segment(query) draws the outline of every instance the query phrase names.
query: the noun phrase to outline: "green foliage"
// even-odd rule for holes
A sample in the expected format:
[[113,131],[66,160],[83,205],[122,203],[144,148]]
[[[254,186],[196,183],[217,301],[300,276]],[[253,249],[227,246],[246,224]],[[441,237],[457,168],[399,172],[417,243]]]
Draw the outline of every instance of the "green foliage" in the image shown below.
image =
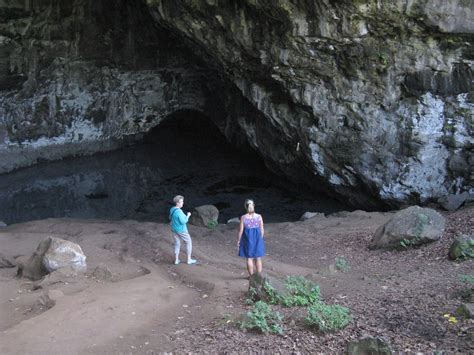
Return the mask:
[[323,332],[327,332],[340,330],[344,328],[352,319],[347,308],[339,305],[327,305],[322,302],[318,302],[308,307],[308,314],[305,320],[308,325],[312,327],[316,327]]
[[378,55],[377,55],[379,60],[382,65],[386,66],[388,63],[388,59],[386,54],[384,53],[378,53]]
[[217,227],[218,224],[219,223],[213,220],[209,220],[208,224],[207,222],[207,227],[210,229],[215,229],[213,228]]
[[335,268],[343,272],[346,272],[350,270],[350,267],[346,259],[345,259],[341,257],[336,257],[335,262]]
[[267,295],[267,302],[271,304],[277,304],[281,303],[282,299],[282,295],[281,297],[272,286],[266,281],[265,280],[263,287],[264,290]]
[[254,301],[256,297],[257,293],[255,288],[254,287],[250,287],[247,294],[248,294],[248,296],[245,301],[245,304],[249,305],[254,304]]
[[461,243],[460,244],[458,248],[460,254],[459,258],[463,259],[474,258],[474,239],[470,239]]
[[289,291],[289,295],[282,297],[281,302],[283,305],[288,307],[295,306],[307,306],[315,303],[320,300],[320,289],[318,285],[305,278],[301,276],[288,276],[285,285],[286,289]]
[[264,333],[272,333],[283,334],[283,328],[281,322],[283,318],[278,312],[273,311],[271,307],[266,303],[262,301],[257,301],[252,310],[247,313],[245,320],[241,322],[240,327],[243,329],[249,329],[258,330]]
[[460,274],[459,273],[458,278],[461,282],[467,283],[469,285],[474,286],[474,276],[472,275]]
[[415,245],[417,243],[416,239],[414,240],[409,239],[405,238],[401,240],[400,243],[401,246],[406,249],[407,248],[412,245]]

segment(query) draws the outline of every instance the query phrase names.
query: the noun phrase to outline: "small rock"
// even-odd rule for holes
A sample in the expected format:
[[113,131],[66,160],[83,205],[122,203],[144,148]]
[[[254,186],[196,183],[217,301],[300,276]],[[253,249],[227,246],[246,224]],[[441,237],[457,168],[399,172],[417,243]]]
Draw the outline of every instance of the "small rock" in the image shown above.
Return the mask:
[[305,221],[319,215],[325,215],[321,213],[311,212],[306,212],[300,217],[300,221]]
[[455,314],[457,317],[467,319],[473,319],[474,317],[474,304],[472,303],[465,303],[467,304],[463,304],[456,309]]
[[12,268],[16,266],[17,264],[14,258],[8,256],[3,254],[4,253],[0,253],[0,268]]
[[0,221],[0,228],[5,227],[7,227],[7,224],[2,221]]
[[234,217],[236,218],[232,218],[227,221],[227,224],[240,224],[240,218],[238,217]]
[[451,194],[438,199],[438,203],[445,209],[449,211],[453,211],[459,209],[470,196],[469,192],[466,191],[460,194]]
[[383,340],[379,338],[366,337],[359,340],[353,341],[348,345],[347,350],[347,355],[364,355],[368,354],[373,355],[391,355],[392,351],[389,345]]
[[461,235],[455,239],[451,246],[449,250],[448,258],[452,260],[463,259],[474,258],[474,237],[466,235]]

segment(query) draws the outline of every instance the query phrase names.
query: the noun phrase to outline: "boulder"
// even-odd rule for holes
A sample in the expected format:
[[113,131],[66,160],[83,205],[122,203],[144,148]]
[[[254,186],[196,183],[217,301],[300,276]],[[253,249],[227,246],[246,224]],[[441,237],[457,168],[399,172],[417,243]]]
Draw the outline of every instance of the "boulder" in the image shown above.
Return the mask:
[[453,211],[456,210],[461,207],[464,203],[469,197],[470,196],[468,192],[467,191],[460,194],[453,194],[445,196],[439,199],[438,198],[438,203],[445,209],[449,211]]
[[255,301],[261,300],[265,302],[272,303],[278,299],[290,295],[285,285],[285,283],[278,279],[267,275],[263,273],[255,273],[249,278],[249,283],[248,296]]
[[383,339],[370,337],[366,337],[352,342],[348,345],[346,354],[351,355],[390,355],[393,353],[390,347]]
[[14,258],[7,256],[0,252],[0,268],[12,268],[16,266],[17,264]]
[[314,217],[319,216],[324,216],[324,214],[322,213],[310,212],[306,212],[300,217],[300,221],[305,221]]
[[38,280],[42,278],[46,275],[52,272],[63,268],[67,269],[72,273],[83,273],[87,270],[86,257],[82,251],[81,247],[77,244],[66,240],[54,237],[48,237],[39,244],[36,250],[30,258],[23,257],[17,258],[18,266],[17,276],[24,277],[34,280]]
[[78,244],[62,239],[53,237],[49,237],[45,242],[49,242],[49,246],[43,258],[43,266],[50,272],[66,267],[70,267],[75,271],[81,273],[86,272],[87,269],[86,258],[81,248]]
[[215,206],[211,205],[201,205],[203,206],[196,207],[192,213],[189,222],[194,225],[198,226],[202,226],[210,228],[215,227],[218,223],[219,210]]
[[436,241],[442,237],[445,227],[445,218],[435,210],[427,208],[422,208],[418,206],[413,206],[398,212],[387,222],[376,230],[370,246],[371,249],[384,248],[401,248],[411,246],[419,245]]
[[451,260],[474,258],[474,237],[466,235],[461,235],[456,238],[450,247],[448,255]]
[[238,217],[234,217],[236,218],[232,218],[227,221],[227,224],[240,224],[240,218]]

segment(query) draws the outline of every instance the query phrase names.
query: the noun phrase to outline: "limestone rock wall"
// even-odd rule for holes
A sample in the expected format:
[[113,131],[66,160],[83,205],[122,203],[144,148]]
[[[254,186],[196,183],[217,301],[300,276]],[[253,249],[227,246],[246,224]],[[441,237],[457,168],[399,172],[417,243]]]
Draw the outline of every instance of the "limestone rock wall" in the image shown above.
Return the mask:
[[193,1],[149,0],[149,5],[157,21],[184,37],[204,51],[222,65],[228,77],[263,116],[257,120],[241,119],[248,139],[272,167],[297,180],[305,180],[309,185],[329,189],[358,205],[425,203],[446,195],[472,189],[472,119],[474,110],[472,72],[474,23],[473,18],[474,2],[457,0],[365,1],[246,0],[242,1],[198,0]]
[[157,27],[143,3],[139,1],[78,0],[70,1],[51,0],[35,1],[11,1],[0,1],[0,173],[40,161],[61,158],[65,156],[86,154],[118,147],[121,143],[153,128],[167,115],[181,109],[203,110],[208,96],[204,91],[208,70],[191,60],[193,54],[179,46],[179,41],[169,37],[164,29]]
[[472,119],[473,115],[474,2],[458,0],[333,1],[329,0],[199,0],[185,1],[163,0],[75,0],[71,1],[49,0],[28,1],[0,0],[0,173],[41,161],[111,149],[155,127],[169,114],[181,109],[195,109],[209,116],[233,144],[250,146],[260,154],[271,169],[311,188],[329,191],[336,197],[362,207],[398,206],[407,203],[425,203],[473,189]]

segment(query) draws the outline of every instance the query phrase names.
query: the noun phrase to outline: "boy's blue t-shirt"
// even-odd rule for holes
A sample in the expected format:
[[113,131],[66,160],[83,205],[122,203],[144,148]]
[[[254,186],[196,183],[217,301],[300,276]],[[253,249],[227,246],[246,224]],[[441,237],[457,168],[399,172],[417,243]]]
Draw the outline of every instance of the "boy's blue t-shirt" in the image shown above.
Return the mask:
[[189,219],[180,208],[174,207],[173,206],[170,210],[169,218],[171,222],[171,228],[173,232],[179,233],[188,232],[186,224],[187,223]]

